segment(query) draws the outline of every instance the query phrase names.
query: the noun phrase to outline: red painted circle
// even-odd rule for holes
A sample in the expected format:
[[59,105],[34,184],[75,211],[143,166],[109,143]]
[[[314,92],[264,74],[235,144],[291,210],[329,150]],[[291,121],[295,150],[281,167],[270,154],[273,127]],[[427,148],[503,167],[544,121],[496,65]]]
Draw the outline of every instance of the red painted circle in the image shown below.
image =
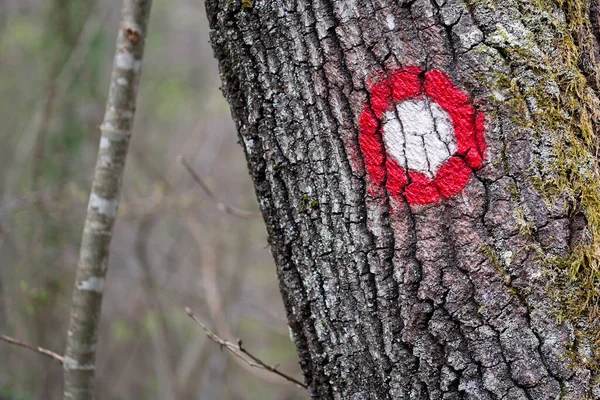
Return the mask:
[[[366,169],[375,185],[384,186],[390,195],[396,197],[405,197],[409,203],[416,205],[434,203],[459,193],[469,181],[472,171],[481,168],[487,147],[484,138],[484,114],[476,111],[471,104],[469,96],[456,87],[448,75],[438,70],[424,71],[418,67],[412,66],[393,71],[387,79],[383,79],[372,86],[370,103],[365,104],[359,123],[360,129],[359,142],[364,158]],[[440,106],[449,115],[456,140],[456,152],[443,163],[432,178],[420,172],[404,169],[394,158],[387,154],[383,143],[381,119],[386,111],[390,110],[392,106],[407,100],[426,97]]]

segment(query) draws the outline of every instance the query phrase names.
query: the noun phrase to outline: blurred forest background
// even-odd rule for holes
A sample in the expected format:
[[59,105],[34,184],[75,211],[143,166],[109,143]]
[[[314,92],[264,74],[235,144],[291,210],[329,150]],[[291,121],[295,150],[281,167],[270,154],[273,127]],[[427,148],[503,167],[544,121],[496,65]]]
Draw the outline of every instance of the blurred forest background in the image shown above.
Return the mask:
[[[255,211],[259,210],[228,107],[219,90],[218,68],[208,41],[208,28],[202,0],[154,0],[132,143],[126,169],[123,194],[114,237],[103,308],[97,366],[97,399],[304,399],[301,391],[278,377],[246,366],[211,342],[183,310],[188,305],[206,325],[228,340],[242,337],[246,348],[295,377],[301,376],[290,337],[261,217],[239,218],[226,214],[198,186],[177,159],[182,154],[219,198],[236,207]],[[73,280],[93,170],[108,87],[121,2],[104,0],[0,0],[0,332],[63,354]],[[59,399],[62,395],[62,369],[59,364],[38,354],[0,342],[0,400]]]

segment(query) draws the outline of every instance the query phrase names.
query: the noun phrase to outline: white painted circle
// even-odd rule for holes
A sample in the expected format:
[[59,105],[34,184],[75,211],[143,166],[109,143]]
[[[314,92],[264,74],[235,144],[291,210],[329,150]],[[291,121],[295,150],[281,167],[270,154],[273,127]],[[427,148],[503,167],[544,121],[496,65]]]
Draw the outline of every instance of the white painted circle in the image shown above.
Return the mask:
[[422,173],[429,177],[433,178],[439,169],[457,150],[456,138],[450,116],[436,103],[427,98],[404,101],[396,105],[396,110],[386,112],[383,117],[383,137],[387,153],[393,157],[401,167]]

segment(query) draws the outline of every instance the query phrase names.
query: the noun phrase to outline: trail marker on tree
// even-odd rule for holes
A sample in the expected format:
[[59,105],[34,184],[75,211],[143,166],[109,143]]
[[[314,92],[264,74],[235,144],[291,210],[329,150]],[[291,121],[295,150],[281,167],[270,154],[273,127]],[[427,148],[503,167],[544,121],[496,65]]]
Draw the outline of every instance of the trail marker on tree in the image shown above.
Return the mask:
[[360,129],[359,143],[364,156],[366,168],[375,185],[385,186],[389,194],[396,197],[405,196],[408,202],[415,205],[434,203],[459,193],[469,181],[472,171],[482,167],[486,146],[484,135],[484,114],[476,111],[468,95],[455,86],[449,76],[438,70],[424,71],[417,67],[408,67],[389,73],[389,78],[383,79],[373,85],[370,91],[370,102],[366,104],[359,121]]

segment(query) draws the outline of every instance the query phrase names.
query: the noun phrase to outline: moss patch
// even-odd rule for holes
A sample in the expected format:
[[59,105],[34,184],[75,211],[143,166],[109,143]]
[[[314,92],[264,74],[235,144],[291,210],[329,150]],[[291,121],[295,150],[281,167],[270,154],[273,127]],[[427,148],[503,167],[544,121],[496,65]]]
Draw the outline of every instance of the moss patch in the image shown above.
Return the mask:
[[253,7],[252,0],[242,0],[241,3],[242,10],[251,10]]
[[[556,53],[546,55],[535,52],[537,37],[529,37],[503,40],[507,45],[494,47],[513,68],[521,73],[529,72],[535,77],[545,77],[551,79],[533,79],[524,84],[513,77],[497,73],[482,78],[492,91],[500,89],[511,94],[505,101],[513,114],[511,121],[538,138],[551,138],[552,154],[542,158],[536,168],[540,172],[533,178],[533,185],[544,197],[550,207],[560,202],[566,203],[568,215],[583,213],[587,220],[587,238],[574,246],[566,258],[553,255],[542,255],[540,260],[550,278],[549,293],[556,306],[557,321],[572,323],[580,340],[592,349],[589,357],[576,356],[577,365],[600,371],[600,177],[597,157],[600,152],[595,131],[600,120],[600,100],[590,85],[590,71],[585,75],[581,68],[583,56],[591,57],[594,39],[589,18],[588,5],[582,0],[537,0],[535,5],[519,5],[520,18],[530,31],[537,33],[535,23],[552,24]],[[494,8],[494,0],[474,0],[469,2],[471,7],[483,6]],[[555,18],[557,9],[564,11],[566,21]],[[501,27],[496,35],[498,42],[503,41]],[[592,58],[587,64],[595,67],[596,63]]]
[[563,59],[548,64],[562,91],[558,99],[550,99],[540,95],[540,102],[545,110],[540,122],[548,124],[552,130],[560,135],[555,142],[554,151],[557,161],[552,166],[555,179],[538,181],[536,186],[553,203],[566,195],[571,214],[582,212],[587,220],[590,240],[578,244],[572,249],[570,257],[550,259],[548,265],[554,281],[550,289],[553,298],[560,308],[557,313],[558,321],[567,321],[575,324],[577,335],[589,343],[593,353],[590,358],[581,360],[586,366],[595,370],[600,370],[600,299],[599,295],[600,281],[600,176],[598,170],[598,139],[594,131],[600,115],[600,106],[598,98],[579,67],[583,51],[593,48],[588,6],[582,0],[559,0],[558,5],[562,7],[567,17],[566,26],[557,45],[564,51]]

